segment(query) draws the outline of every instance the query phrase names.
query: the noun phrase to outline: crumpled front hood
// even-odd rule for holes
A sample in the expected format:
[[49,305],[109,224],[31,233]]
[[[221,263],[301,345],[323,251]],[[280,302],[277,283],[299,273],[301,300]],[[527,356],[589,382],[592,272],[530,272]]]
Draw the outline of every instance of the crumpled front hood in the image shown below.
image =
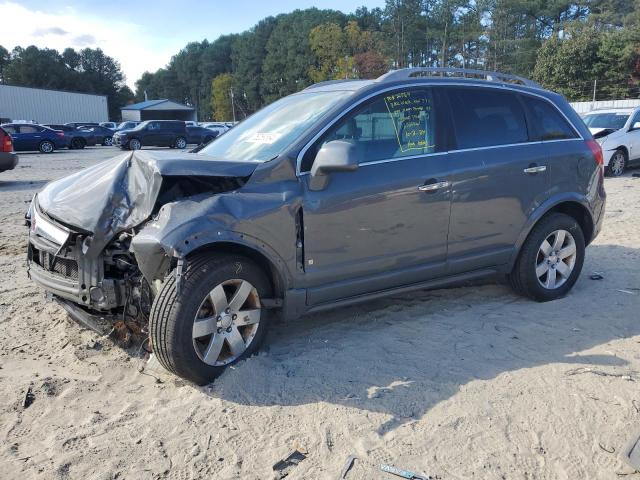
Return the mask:
[[48,184],[37,196],[39,209],[62,223],[93,233],[90,250],[98,253],[118,233],[135,227],[147,220],[153,211],[164,180],[174,177],[210,178],[215,177],[250,177],[258,163],[217,161],[203,155],[186,153],[147,151],[136,151],[124,154]]
[[610,128],[589,128],[590,132],[595,139],[602,143],[605,139],[612,139],[617,138],[624,135],[624,131]]

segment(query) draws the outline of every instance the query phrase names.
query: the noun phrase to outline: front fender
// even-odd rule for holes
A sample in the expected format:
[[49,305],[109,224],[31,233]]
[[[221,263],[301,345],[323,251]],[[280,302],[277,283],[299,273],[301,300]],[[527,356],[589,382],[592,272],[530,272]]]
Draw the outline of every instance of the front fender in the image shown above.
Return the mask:
[[165,206],[157,219],[150,222],[132,239],[131,249],[135,256],[142,274],[150,283],[156,280],[162,280],[169,270],[173,259],[183,259],[193,252],[203,247],[213,247],[217,244],[232,244],[241,246],[252,250],[264,257],[278,270],[282,279],[287,285],[291,285],[291,273],[285,261],[275,248],[264,240],[247,233],[238,231],[233,229],[234,222],[230,221],[228,225],[224,220],[230,220],[225,216],[217,217],[208,215],[188,215],[189,220],[181,223],[179,219],[186,216],[173,214]]

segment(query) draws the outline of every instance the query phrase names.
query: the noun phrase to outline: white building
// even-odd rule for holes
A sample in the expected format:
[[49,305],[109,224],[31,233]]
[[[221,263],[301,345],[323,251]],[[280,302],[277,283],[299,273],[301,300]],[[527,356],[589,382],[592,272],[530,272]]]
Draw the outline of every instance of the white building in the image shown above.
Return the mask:
[[0,85],[0,123],[19,120],[35,121],[36,123],[47,124],[45,123],[60,124],[70,122],[99,122],[108,121],[108,111],[107,96],[99,95],[13,86],[7,85]]

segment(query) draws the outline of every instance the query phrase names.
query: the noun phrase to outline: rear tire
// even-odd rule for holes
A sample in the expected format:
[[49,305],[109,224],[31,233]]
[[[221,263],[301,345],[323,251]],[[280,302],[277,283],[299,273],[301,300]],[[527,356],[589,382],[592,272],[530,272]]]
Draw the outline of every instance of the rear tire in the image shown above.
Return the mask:
[[[239,362],[253,354],[263,340],[268,326],[269,312],[261,306],[260,299],[271,297],[271,285],[263,271],[251,261],[241,256],[212,256],[210,252],[192,257],[187,263],[182,277],[180,294],[176,288],[176,275],[169,274],[151,309],[149,325],[153,350],[161,364],[174,374],[200,385],[209,383],[229,365]],[[236,293],[240,299],[234,302]]]
[[585,244],[584,235],[580,226],[575,219],[565,214],[553,213],[542,218],[533,228],[522,247],[515,265],[508,278],[513,289],[520,294],[541,302],[549,301],[565,296],[572,288],[581,272],[585,255]]
[[44,154],[48,154],[53,152],[55,148],[54,144],[50,141],[49,140],[45,140],[41,142],[40,142],[38,150],[42,153]]
[[182,149],[186,148],[187,144],[186,139],[183,137],[178,137],[175,142],[175,147],[179,149]]
[[113,142],[112,137],[104,137],[102,144],[104,146],[112,146]]
[[607,176],[616,177],[622,176],[624,172],[627,165],[627,156],[624,150],[618,149],[612,156],[606,169]]

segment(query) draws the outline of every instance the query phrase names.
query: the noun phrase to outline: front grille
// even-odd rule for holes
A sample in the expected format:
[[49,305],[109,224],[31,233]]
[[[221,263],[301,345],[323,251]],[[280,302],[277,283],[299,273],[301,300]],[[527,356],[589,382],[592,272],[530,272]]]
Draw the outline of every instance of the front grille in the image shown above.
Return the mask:
[[46,270],[72,279],[78,279],[78,263],[73,259],[60,257],[44,251],[34,249],[33,258],[36,263]]

